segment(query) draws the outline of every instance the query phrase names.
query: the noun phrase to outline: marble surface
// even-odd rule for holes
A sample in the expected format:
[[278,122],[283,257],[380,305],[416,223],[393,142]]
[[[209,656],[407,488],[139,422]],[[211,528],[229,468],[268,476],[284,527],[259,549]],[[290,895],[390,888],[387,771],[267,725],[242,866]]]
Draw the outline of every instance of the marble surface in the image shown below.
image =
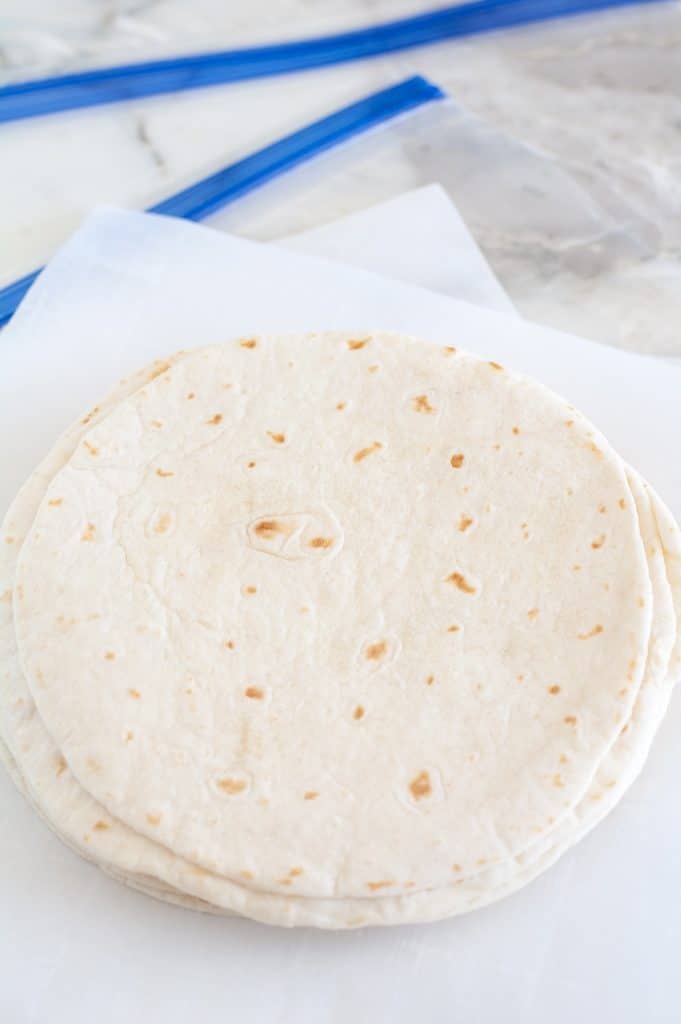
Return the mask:
[[[266,239],[313,227],[428,181],[440,181],[456,203],[519,311],[528,317],[626,348],[681,356],[681,5],[665,3],[434,46],[344,67],[4,125],[0,129],[0,284],[42,263],[97,202],[142,207],[317,116],[417,70],[446,87],[453,100],[334,152],[243,200],[211,219],[214,225],[248,237]],[[422,0],[232,0],[1,0],[0,5],[0,83],[85,67],[337,31],[432,7]]]

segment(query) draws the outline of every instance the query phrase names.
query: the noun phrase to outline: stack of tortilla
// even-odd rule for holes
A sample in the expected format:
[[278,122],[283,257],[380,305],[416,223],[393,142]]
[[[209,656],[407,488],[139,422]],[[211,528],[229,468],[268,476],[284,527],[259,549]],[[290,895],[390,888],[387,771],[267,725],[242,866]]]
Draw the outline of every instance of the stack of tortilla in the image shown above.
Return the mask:
[[542,386],[493,362],[390,333],[332,333],[242,338],[175,356],[130,378],[65,433],[21,490],[6,517],[0,540],[0,734],[7,768],[44,820],[73,849],[125,883],[173,903],[278,924],[342,928],[432,920],[470,910],[515,891],[548,867],[614,807],[641,769],[681,668],[681,535],[665,505],[579,412]]

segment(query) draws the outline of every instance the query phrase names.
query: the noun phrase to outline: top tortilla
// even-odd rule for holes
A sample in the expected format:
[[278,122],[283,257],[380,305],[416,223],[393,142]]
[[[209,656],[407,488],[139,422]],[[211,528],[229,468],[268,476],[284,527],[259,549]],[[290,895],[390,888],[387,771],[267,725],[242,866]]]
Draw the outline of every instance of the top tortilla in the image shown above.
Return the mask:
[[633,505],[620,462],[589,424],[543,388],[482,361],[391,336],[316,336],[250,339],[196,352],[124,403],[92,431],[50,486],[20,558],[14,604],[20,655],[41,715],[80,783],[115,816],[203,867],[268,892],[360,896],[435,887],[519,852],[576,803],[631,710],[641,678],[650,632],[650,583]]

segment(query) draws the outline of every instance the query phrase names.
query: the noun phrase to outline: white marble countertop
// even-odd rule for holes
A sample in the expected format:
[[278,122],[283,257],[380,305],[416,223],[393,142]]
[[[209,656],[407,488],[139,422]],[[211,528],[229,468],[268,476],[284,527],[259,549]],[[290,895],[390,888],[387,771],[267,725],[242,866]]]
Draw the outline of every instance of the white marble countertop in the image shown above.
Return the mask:
[[[318,224],[434,179],[447,188],[520,311],[529,317],[627,348],[681,356],[681,6],[676,2],[626,10],[426,48],[353,65],[3,125],[0,129],[0,285],[42,263],[97,202],[143,207],[302,124],[416,70],[447,88],[455,103],[412,116],[393,127],[352,144],[258,191],[212,219],[211,224],[264,240]],[[92,66],[338,31],[432,7],[422,0],[249,0],[248,4],[204,0],[5,0],[0,5],[0,84]]]

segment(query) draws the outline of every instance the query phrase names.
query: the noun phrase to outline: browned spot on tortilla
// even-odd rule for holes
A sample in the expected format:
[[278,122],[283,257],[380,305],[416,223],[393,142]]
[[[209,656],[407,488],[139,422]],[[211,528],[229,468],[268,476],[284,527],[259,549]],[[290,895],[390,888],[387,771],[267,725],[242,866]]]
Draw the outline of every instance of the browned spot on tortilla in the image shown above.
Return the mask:
[[308,801],[316,799],[319,795],[318,791],[309,790],[304,792],[304,800]]
[[104,656],[106,660],[111,661],[115,660],[116,656],[115,652],[111,651],[106,651]]
[[629,728],[629,723],[628,723],[624,725],[620,731],[621,735],[627,732]]
[[193,400],[196,397],[195,392],[191,391],[193,392],[189,392],[186,397],[188,401],[189,400]]
[[234,645],[233,641],[229,640],[225,643],[225,647],[230,650],[234,650]]
[[216,413],[210,418],[206,421],[208,425],[219,425],[223,418],[222,414]]
[[262,520],[254,527],[254,531],[258,536],[269,537],[278,533],[283,533],[287,532],[285,527],[276,520],[270,519],[272,520]]
[[626,507],[626,502],[624,498],[620,498],[618,504],[621,509],[625,509]]
[[473,522],[473,518],[469,516],[462,515],[459,521],[458,528],[459,532],[465,532],[470,526]]
[[629,692],[628,687],[623,687],[618,691],[618,695],[623,698],[627,696],[628,692]]
[[644,598],[639,596],[637,600],[637,605],[641,608],[645,607],[645,602]]
[[539,608],[531,608],[527,613],[527,617],[530,619],[534,619],[538,616],[539,612]]
[[607,507],[604,503],[599,506],[599,513],[602,514],[607,514]]
[[125,732],[124,741],[127,743],[131,742],[134,738],[134,733],[129,730]]
[[94,831],[105,831],[110,827],[107,823],[102,820],[97,820],[92,827]]
[[391,880],[380,880],[382,881],[367,882],[367,888],[371,891],[376,891],[388,887],[392,886],[396,883]]
[[0,603],[10,603],[12,596],[12,589],[6,589],[0,596]]
[[489,365],[494,369],[498,371],[499,371],[503,370],[503,366],[494,361],[489,361]]
[[426,685],[431,686],[432,686],[435,681],[435,677],[431,673],[426,679]]
[[88,451],[91,456],[97,456],[99,453],[99,448],[93,445],[89,441],[84,441],[84,445]]
[[170,525],[171,521],[169,514],[162,513],[159,517],[154,527],[154,531],[159,534],[166,532]]
[[377,660],[385,654],[387,650],[387,643],[385,640],[381,640],[367,646],[365,650],[365,658],[368,660]]
[[57,776],[61,776],[68,766],[66,760],[60,755],[58,755],[55,760],[56,760],[56,764],[55,773]]
[[430,414],[434,413],[436,410],[431,404],[426,394],[422,394],[412,398],[412,406],[415,412]]
[[572,715],[568,715],[570,716],[565,716],[564,720],[565,724],[573,725],[577,725],[577,720],[576,716]]
[[101,770],[101,765],[98,760],[92,757],[88,757],[86,762],[88,771],[94,774],[98,774]]
[[245,696],[251,699],[260,700],[264,699],[264,691],[260,687],[254,686],[248,686],[245,691]]
[[245,790],[247,785],[246,781],[242,779],[237,779],[229,777],[226,777],[221,779],[217,780],[217,785],[222,791],[227,793],[230,795],[235,795]]
[[453,863],[452,870],[457,873],[459,873],[463,870],[461,865],[457,863]]
[[559,758],[559,762],[562,764],[567,764],[569,759],[568,758],[565,754],[561,754]]
[[602,455],[602,451],[594,442],[590,442],[588,446],[591,451],[595,454],[600,457]]
[[616,784],[617,779],[610,779],[604,784],[606,789],[607,788],[613,788]]
[[81,425],[87,425],[91,420],[99,411],[100,407],[96,406],[81,420]]
[[171,471],[165,471],[161,468],[157,468],[156,475],[162,478],[165,478],[173,476],[175,474]]
[[254,876],[252,872],[244,869],[240,871],[240,875],[243,879],[248,881],[253,880]]
[[627,679],[632,682],[637,663],[637,659],[631,659],[628,665]]
[[56,498],[54,499],[50,499],[48,502],[48,506],[52,507],[56,507],[60,506],[63,502],[63,498]]
[[255,586],[251,585],[246,587],[245,588],[245,593],[251,595],[255,594],[257,592],[257,588]]
[[553,777],[552,782],[553,786],[559,788],[564,788],[564,782],[560,774],[556,773]]
[[147,822],[152,825],[157,825],[160,823],[162,815],[159,813],[147,813],[146,818]]
[[375,373],[379,370],[379,366],[378,364],[374,364],[368,367],[368,373]]
[[512,429],[512,431],[514,435],[517,435],[521,432],[520,431],[519,427],[515,426]]
[[457,571],[450,574],[449,576],[445,578],[445,582],[452,583],[461,591],[470,594],[475,593],[475,587],[468,583],[465,578],[460,572]]
[[347,403],[344,401],[336,403],[336,408],[338,411],[342,411],[346,407]]
[[253,350],[257,345],[256,339],[252,338],[250,339],[244,339],[239,342],[240,347]]
[[554,684],[554,685],[548,688],[548,692],[553,695],[557,695],[560,691],[561,690],[560,686]]
[[591,542],[592,549],[598,549],[602,547],[606,539],[605,535],[600,535],[597,539]]
[[575,571],[581,571],[581,565],[577,564],[576,564],[572,566],[572,570]]
[[162,421],[160,421],[155,419],[150,421],[152,427],[156,429],[160,429],[163,425]]
[[526,674],[522,673],[516,676],[517,681],[521,682],[524,681],[525,677],[525,675]]
[[573,496],[574,492],[572,488],[568,486],[567,491],[567,495],[569,496]]
[[452,346],[444,346],[443,348],[443,352],[446,357],[451,356],[451,355],[456,353],[456,348]]
[[357,705],[353,712],[353,717],[355,720],[359,720],[363,717],[365,713],[365,709],[361,705]]
[[90,522],[87,525],[85,529],[81,535],[81,541],[93,541],[95,536],[96,529],[94,524]]
[[359,350],[363,348],[368,344],[371,339],[366,337],[365,339],[353,340],[347,340],[347,348],[353,351]]
[[269,437],[277,444],[283,444],[286,439],[284,433],[273,432],[268,430],[266,432]]
[[353,457],[353,461],[357,464],[373,453],[383,447],[382,442],[374,441],[368,446],[356,452]]
[[254,468],[256,466],[256,462],[254,461],[249,461],[247,464],[247,468],[250,469]]
[[460,627],[459,625],[455,624],[453,624],[447,628],[447,632],[454,633],[459,631]]
[[155,366],[154,370],[150,376],[150,380],[152,380],[166,372],[170,369],[170,364],[159,360],[155,361]]
[[130,697],[134,699],[140,699],[141,695],[140,691],[135,688],[129,688],[127,692]]
[[419,800],[432,794],[432,788],[429,773],[424,770],[417,774],[413,780],[409,784],[409,788],[412,795],[415,800]]
[[478,866],[484,866],[487,862],[488,861],[484,858],[479,858],[476,862],[477,867]]
[[568,427],[572,427],[574,424],[574,419],[569,419],[565,421],[565,422]]
[[451,456],[450,461],[450,465],[454,468],[460,468],[464,461],[464,455],[461,453],[456,453]]
[[309,547],[317,549],[326,549],[330,548],[333,544],[333,538],[316,537],[309,540]]
[[597,623],[591,630],[587,632],[582,634],[578,634],[578,638],[583,640],[591,638],[603,632],[603,626]]
[[292,879],[288,877],[278,880],[278,884],[282,886],[290,886],[292,883]]
[[290,869],[288,873],[289,877],[293,878],[298,877],[304,873],[304,868],[296,866]]

